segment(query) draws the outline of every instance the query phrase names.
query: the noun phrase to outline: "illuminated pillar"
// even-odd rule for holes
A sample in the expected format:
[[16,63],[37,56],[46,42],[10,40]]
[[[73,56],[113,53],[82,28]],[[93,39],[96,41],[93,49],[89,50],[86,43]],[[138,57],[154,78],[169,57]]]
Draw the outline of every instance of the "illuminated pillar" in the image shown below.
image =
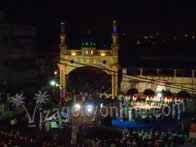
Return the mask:
[[115,95],[115,75],[116,74],[112,73],[112,97],[116,96]]
[[196,77],[195,76],[195,70],[192,70],[192,78]]
[[158,68],[156,70],[158,75],[160,73],[160,69]]
[[115,91],[114,96],[117,96],[118,94],[118,73],[115,73],[115,78],[114,76],[115,80]]
[[143,74],[143,68],[141,66],[140,71],[140,76],[144,75]]
[[112,97],[114,97],[118,95],[118,67],[117,66],[113,66],[112,69]]
[[196,70],[192,70],[192,93],[193,95],[194,83],[195,71]]
[[65,65],[61,64],[58,64],[59,70],[60,80],[59,78],[61,89],[61,91],[60,98],[64,98],[65,97],[66,87],[67,86],[65,74]]
[[176,72],[177,72],[175,68],[174,70],[174,77],[176,77]]

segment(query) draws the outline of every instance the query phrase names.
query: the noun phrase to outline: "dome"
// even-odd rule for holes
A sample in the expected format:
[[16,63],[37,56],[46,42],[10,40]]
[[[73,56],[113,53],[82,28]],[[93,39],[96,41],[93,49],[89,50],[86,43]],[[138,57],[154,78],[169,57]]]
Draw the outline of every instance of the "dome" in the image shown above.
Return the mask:
[[96,47],[96,43],[93,41],[83,41],[81,45],[83,47],[89,48]]
[[87,33],[84,37],[84,38],[81,43],[81,47],[89,48],[96,47],[96,43],[95,43],[94,39],[90,30],[89,29]]

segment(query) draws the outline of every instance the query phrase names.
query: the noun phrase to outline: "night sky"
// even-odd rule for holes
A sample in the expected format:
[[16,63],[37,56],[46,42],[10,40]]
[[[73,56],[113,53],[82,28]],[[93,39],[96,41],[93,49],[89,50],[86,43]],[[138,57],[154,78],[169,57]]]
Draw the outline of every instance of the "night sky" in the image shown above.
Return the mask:
[[[172,0],[130,0],[126,2],[122,1],[114,2],[116,1],[93,1],[95,0],[88,1],[48,0],[6,0],[6,2],[1,3],[0,7],[6,14],[6,21],[10,23],[19,23],[35,25],[38,29],[37,43],[37,47],[40,53],[44,51],[58,51],[58,43],[59,21],[66,21],[66,28],[68,35],[68,44],[70,48],[79,48],[81,40],[84,40],[87,35],[88,30],[90,29],[98,47],[103,48],[103,46],[110,46],[112,26],[112,19],[118,18],[119,22],[119,29],[121,40],[121,57],[125,58],[120,61],[125,65],[131,63],[136,64],[140,57],[147,56],[152,57],[164,56],[184,56],[188,58],[190,56],[194,58],[196,57],[195,50],[195,44],[187,48],[185,44],[186,49],[167,45],[165,46],[156,46],[154,50],[149,47],[139,47],[135,45],[135,41],[138,39],[137,36],[143,34],[158,34],[167,40],[169,35],[173,37],[181,38],[186,33],[196,34],[196,4],[192,1],[180,0],[176,1]],[[186,59],[182,60],[186,63]],[[169,51],[171,54],[167,55]],[[175,60],[171,62],[175,63]]]

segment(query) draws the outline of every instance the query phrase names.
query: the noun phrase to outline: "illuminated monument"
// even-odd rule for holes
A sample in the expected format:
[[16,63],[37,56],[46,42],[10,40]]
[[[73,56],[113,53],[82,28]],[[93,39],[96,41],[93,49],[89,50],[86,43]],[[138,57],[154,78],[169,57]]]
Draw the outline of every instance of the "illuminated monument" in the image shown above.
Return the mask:
[[[60,41],[59,47],[60,49],[60,61],[58,65],[59,69],[60,80],[60,84],[63,92],[61,93],[65,93],[67,89],[67,77],[70,72],[76,69],[81,67],[88,66],[98,68],[105,71],[107,74],[111,75],[112,81],[111,87],[112,91],[111,92],[112,96],[117,96],[118,92],[118,72],[119,68],[118,59],[118,53],[119,47],[118,40],[117,25],[117,21],[115,20],[113,21],[113,25],[112,40],[111,49],[96,49],[96,45],[95,43],[90,41],[86,42],[82,42],[81,48],[79,49],[69,49],[67,48],[66,39],[66,34],[64,30],[64,25],[63,21],[61,24]],[[64,95],[61,96],[64,97]]]

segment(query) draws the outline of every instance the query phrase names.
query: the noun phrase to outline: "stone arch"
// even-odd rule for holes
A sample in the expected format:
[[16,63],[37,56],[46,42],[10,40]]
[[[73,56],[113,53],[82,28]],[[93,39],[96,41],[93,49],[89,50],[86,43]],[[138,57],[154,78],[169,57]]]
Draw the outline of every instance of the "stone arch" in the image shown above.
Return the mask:
[[155,94],[155,92],[153,90],[149,89],[145,89],[143,93],[145,95],[154,96]]
[[138,94],[139,93],[137,89],[135,88],[130,88],[129,90],[128,88],[127,95],[131,95]]
[[67,65],[70,67],[66,68],[65,74],[67,75],[71,73],[73,71],[78,69],[79,68],[83,68],[87,67],[94,68],[98,69],[104,72],[109,75],[111,74],[111,69],[107,67],[102,67],[98,65],[77,65],[79,64],[75,65],[74,66],[74,62],[73,65]]
[[162,90],[161,92],[164,97],[169,96],[169,97],[173,95],[172,94],[169,90]]
[[183,91],[179,91],[177,94],[178,97],[187,98],[191,97],[190,96],[190,95],[187,91],[181,90]]
[[[69,71],[69,73],[67,76],[67,84],[68,88],[67,90],[71,92],[73,89],[79,92],[79,91],[88,92],[106,92],[111,91],[110,87],[111,83],[111,75],[109,74],[104,70],[98,67],[92,66],[80,66]],[[79,76],[77,75],[80,74]],[[96,91],[97,90],[99,91]]]

